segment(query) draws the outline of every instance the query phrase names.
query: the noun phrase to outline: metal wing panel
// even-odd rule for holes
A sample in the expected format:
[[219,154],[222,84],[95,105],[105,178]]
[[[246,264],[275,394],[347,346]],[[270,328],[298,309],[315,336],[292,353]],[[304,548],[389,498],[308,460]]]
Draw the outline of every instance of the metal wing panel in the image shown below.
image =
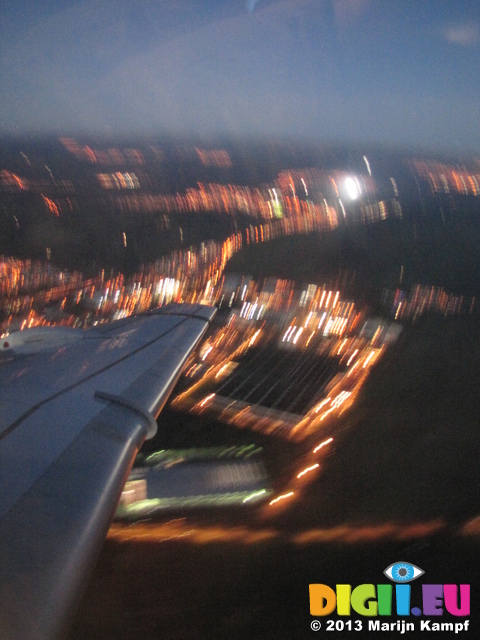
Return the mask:
[[162,341],[165,345],[169,343],[170,335],[178,327],[185,323],[185,317],[181,316],[161,315],[161,333],[159,334],[159,315],[152,315],[136,318],[134,322],[115,328],[113,323],[108,332],[92,330],[84,332],[83,338],[70,345],[64,345],[29,356],[0,367],[0,400],[19,397],[22,401],[22,405],[26,403],[32,406],[83,381],[102,372],[107,372],[112,367],[122,363],[126,359],[142,353]]
[[[143,318],[138,318],[142,327],[146,328],[144,345],[140,341],[138,329],[128,332],[133,344],[125,338],[125,329],[115,332],[113,324],[108,337],[101,340],[95,339],[93,351],[91,340],[77,342],[57,359],[65,372],[67,365],[71,375],[62,379],[63,390],[58,383],[52,388],[45,384],[43,400],[39,388],[32,393],[30,378],[34,377],[35,367],[41,367],[42,379],[53,374],[45,363],[46,354],[40,354],[29,363],[28,391],[32,405],[26,412],[22,402],[22,411],[0,437],[0,485],[0,517],[25,492],[81,431],[85,425],[105,404],[98,392],[105,398],[113,398],[127,406],[135,406],[154,417],[158,415],[179,376],[186,358],[204,331],[205,322],[196,318],[176,318],[172,325],[172,317],[148,316],[157,326],[157,338],[152,330],[151,321],[146,325]],[[12,386],[5,385],[2,390],[4,395],[9,388],[12,395],[20,393],[18,381]],[[75,361],[81,363],[81,377],[76,372]],[[112,361],[111,354],[115,352],[117,356]],[[164,324],[169,329],[165,333]],[[22,473],[17,473],[20,466]],[[88,369],[83,365],[89,363]]]
[[[186,358],[203,334],[215,310],[206,307],[188,306],[136,318],[102,327],[64,349],[41,353],[14,363],[0,365],[2,383],[0,406],[8,407],[10,419],[0,435],[0,629],[5,639],[53,638],[63,627],[84,580],[85,571],[100,548],[134,457],[180,374]],[[61,368],[61,382],[46,379],[55,372],[55,364]],[[36,370],[45,379],[32,390],[26,382],[34,383]],[[5,370],[12,365],[13,373]]]
[[[104,539],[117,501],[132,461],[143,438],[144,426],[136,416],[125,415],[117,408],[105,409],[101,417],[94,419],[35,484],[0,521],[0,627],[3,639],[53,639],[63,631],[79,593],[84,586],[98,554],[99,546]],[[114,426],[120,419],[130,434],[121,433]]]

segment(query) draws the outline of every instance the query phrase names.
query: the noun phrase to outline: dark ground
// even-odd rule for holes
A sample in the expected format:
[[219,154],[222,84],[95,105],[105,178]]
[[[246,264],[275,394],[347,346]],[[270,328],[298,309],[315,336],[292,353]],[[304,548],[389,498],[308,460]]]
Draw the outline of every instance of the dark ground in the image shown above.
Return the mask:
[[[249,529],[275,529],[274,539],[250,544],[225,542],[194,544],[177,540],[151,543],[108,541],[69,638],[73,640],[123,638],[308,638],[316,636],[310,629],[308,583],[337,584],[386,583],[382,570],[398,560],[411,562],[425,571],[425,577],[412,585],[412,606],[422,583],[471,583],[471,630],[459,636],[478,637],[480,568],[478,535],[469,537],[459,534],[464,523],[480,513],[478,492],[480,440],[478,427],[480,367],[480,329],[472,318],[454,319],[429,318],[407,331],[373,372],[354,408],[343,419],[336,434],[335,454],[324,459],[322,473],[287,512],[275,520],[264,520],[245,515]],[[334,539],[301,544],[296,535],[309,530],[328,530]],[[217,521],[216,515],[190,516],[192,526],[209,527]],[[226,527],[242,524],[242,514],[218,515],[218,521]],[[391,523],[393,534],[376,538],[377,527]],[[329,638],[351,633],[364,638],[368,619],[362,618],[364,632],[330,632]],[[422,534],[424,524],[439,521],[438,531]],[[361,539],[366,526],[371,527],[372,540]],[[398,632],[387,632],[382,637],[400,637]],[[291,450],[287,453],[295,458],[300,452]],[[453,621],[447,614],[438,621]],[[423,637],[419,631],[408,636]],[[447,631],[439,637],[452,638]]]
[[339,288],[344,296],[367,302],[374,308],[378,305],[383,289],[400,287],[408,291],[415,284],[442,287],[450,293],[469,296],[480,295],[480,255],[479,201],[459,200],[457,209],[445,223],[438,223],[440,202],[431,201],[427,210],[428,217],[415,216],[404,220],[390,219],[368,225],[341,226],[327,233],[313,233],[300,236],[286,236],[261,245],[250,245],[232,257],[227,266],[227,271],[253,275],[254,277],[269,276],[294,280],[301,284],[309,283],[324,284]]

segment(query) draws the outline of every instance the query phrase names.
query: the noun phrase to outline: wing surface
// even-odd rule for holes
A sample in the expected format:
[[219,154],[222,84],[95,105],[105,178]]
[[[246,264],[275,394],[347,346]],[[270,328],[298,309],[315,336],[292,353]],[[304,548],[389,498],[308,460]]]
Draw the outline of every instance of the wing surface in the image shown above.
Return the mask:
[[0,637],[4,640],[52,639],[61,634],[85,585],[102,545],[123,486],[137,452],[146,437],[154,435],[156,419],[173,388],[191,351],[199,342],[214,314],[214,308],[198,305],[176,305],[151,313],[100,326],[82,333],[80,338],[61,345],[55,343],[32,354],[19,356],[0,363]]

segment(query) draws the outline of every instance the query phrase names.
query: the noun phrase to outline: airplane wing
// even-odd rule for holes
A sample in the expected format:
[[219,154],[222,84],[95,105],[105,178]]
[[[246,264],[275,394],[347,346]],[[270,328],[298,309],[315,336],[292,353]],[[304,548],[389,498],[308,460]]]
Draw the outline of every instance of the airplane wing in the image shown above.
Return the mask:
[[4,640],[53,639],[62,633],[87,582],[103,543],[120,495],[136,454],[144,440],[156,432],[156,419],[173,388],[190,353],[200,340],[215,312],[214,308],[198,305],[177,305],[139,316],[102,325],[56,342],[37,333],[38,345],[11,347],[7,339],[1,344],[0,379],[0,637]]

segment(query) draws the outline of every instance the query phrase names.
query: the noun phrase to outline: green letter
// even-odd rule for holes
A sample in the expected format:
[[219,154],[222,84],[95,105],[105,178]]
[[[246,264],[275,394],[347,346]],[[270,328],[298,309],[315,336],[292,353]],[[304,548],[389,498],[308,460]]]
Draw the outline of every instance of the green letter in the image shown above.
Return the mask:
[[[364,584],[356,587],[353,591],[351,597],[351,603],[355,612],[361,615],[368,616],[377,616],[377,601],[375,600],[376,594],[374,585],[370,584]],[[364,605],[369,599],[368,606]]]

